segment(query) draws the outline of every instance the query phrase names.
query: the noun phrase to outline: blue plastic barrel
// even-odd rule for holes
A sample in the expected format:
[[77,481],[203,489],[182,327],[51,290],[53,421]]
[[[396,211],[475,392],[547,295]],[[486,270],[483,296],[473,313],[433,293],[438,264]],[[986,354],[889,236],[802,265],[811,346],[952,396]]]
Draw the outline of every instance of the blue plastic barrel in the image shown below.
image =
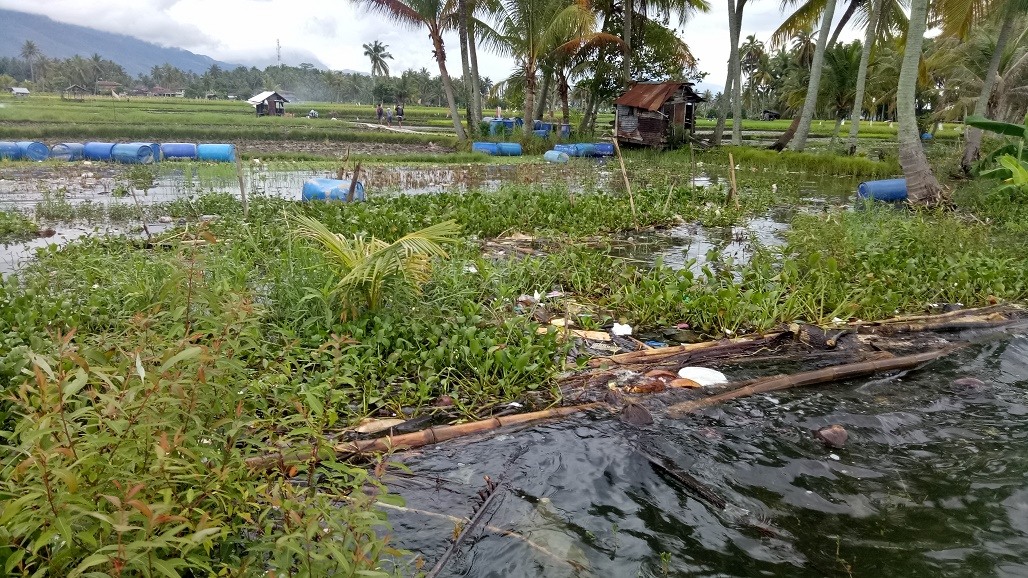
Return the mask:
[[534,132],[533,133],[536,137],[545,138],[549,135],[549,131],[545,129],[536,129],[532,131]]
[[117,144],[113,146],[111,155],[112,159],[118,162],[128,164],[149,164],[153,162],[153,150],[147,145],[142,145],[134,143],[128,143],[126,144]]
[[21,141],[17,143],[20,153],[21,160],[28,160],[40,162],[48,159],[50,151],[46,145],[40,142],[32,141]]
[[84,156],[84,145],[80,143],[59,143],[52,146],[50,152],[50,158],[66,161],[74,161],[81,160]]
[[[352,181],[323,178],[316,178],[305,181],[302,192],[303,201],[326,200],[346,201]],[[354,192],[354,200],[361,201],[365,200],[365,193],[363,184],[358,180]]]
[[498,149],[497,155],[501,156],[522,156],[522,146],[518,143],[508,143],[497,143]]
[[605,142],[600,142],[598,143],[593,143],[594,151],[595,156],[613,156],[615,152],[613,143]]
[[501,119],[495,119],[489,122],[489,135],[496,135],[500,133],[504,130],[504,121]]
[[84,144],[83,154],[86,160],[97,160],[108,161],[112,160],[112,151],[115,143],[93,142],[88,142]]
[[21,152],[16,142],[1,141],[0,144],[0,158],[12,160],[16,160],[20,158]]
[[499,155],[499,144],[490,142],[473,142],[472,147],[472,152],[479,152],[491,155]]
[[553,150],[567,154],[569,156],[577,156],[578,150],[575,144],[557,144],[553,146]]
[[160,147],[162,154],[165,159],[195,159],[197,155],[197,145],[193,143],[162,143]]
[[566,139],[570,137],[571,128],[571,124],[562,124],[560,131],[561,137]]
[[883,201],[901,201],[907,199],[907,188],[905,179],[893,179],[863,182],[858,185],[858,196],[861,198],[868,198]]
[[141,142],[134,142],[129,144],[149,147],[151,149],[152,153],[153,162],[159,162],[162,157],[161,149],[161,145],[157,143]]
[[588,143],[579,143],[575,145],[576,151],[576,156],[583,157],[588,157],[595,156],[595,145]]
[[231,144],[198,144],[196,150],[197,158],[203,161],[226,162],[234,162],[236,157],[235,145]]
[[543,157],[545,161],[553,163],[563,164],[569,162],[569,157],[567,153],[556,150],[551,150],[544,153]]

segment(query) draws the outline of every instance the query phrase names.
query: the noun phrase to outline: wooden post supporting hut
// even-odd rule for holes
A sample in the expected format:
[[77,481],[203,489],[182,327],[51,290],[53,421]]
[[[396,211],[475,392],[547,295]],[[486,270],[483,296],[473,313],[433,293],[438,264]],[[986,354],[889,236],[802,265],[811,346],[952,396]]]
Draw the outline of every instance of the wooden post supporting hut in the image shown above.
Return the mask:
[[696,104],[706,100],[692,90],[692,82],[666,82],[660,83],[640,82],[635,84],[615,101],[616,107],[615,131],[618,142],[624,146],[646,146],[656,148],[674,147],[686,142],[695,132],[695,116]]

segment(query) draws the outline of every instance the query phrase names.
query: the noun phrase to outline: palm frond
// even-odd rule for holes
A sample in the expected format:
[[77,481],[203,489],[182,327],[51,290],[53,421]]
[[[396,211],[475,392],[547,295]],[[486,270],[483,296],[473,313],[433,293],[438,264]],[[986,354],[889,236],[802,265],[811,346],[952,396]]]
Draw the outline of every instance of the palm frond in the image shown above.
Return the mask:
[[349,238],[333,232],[316,219],[304,216],[293,216],[299,237],[309,239],[318,244],[327,258],[338,266],[338,278],[335,288],[338,297],[349,310],[355,310],[353,296],[362,296],[368,309],[374,310],[382,305],[384,296],[393,281],[400,280],[411,290],[418,294],[431,275],[431,259],[449,256],[443,246],[457,242],[461,227],[452,221],[445,221],[408,234],[390,244],[378,239],[356,236]]

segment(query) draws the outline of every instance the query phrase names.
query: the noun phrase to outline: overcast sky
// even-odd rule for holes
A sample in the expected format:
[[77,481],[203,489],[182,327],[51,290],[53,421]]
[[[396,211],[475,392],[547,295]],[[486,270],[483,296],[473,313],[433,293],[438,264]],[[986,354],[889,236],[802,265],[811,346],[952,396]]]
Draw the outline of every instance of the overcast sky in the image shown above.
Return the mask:
[[[179,47],[223,61],[249,63],[273,60],[278,39],[281,43],[284,61],[296,65],[307,55],[312,55],[330,68],[368,71],[370,67],[361,44],[378,40],[387,45],[394,58],[390,63],[391,72],[424,67],[437,72],[425,30],[401,28],[376,15],[357,10],[346,0],[0,0],[0,7],[45,15],[60,21],[133,36],[162,45]],[[678,32],[699,59],[700,69],[709,73],[706,84],[722,86],[725,81],[729,39],[727,27],[727,3],[722,0],[713,0],[710,13],[697,15]],[[778,0],[749,3],[744,16],[742,37],[752,33],[764,42],[782,20]],[[482,50],[479,54],[481,75],[497,80],[509,76],[513,63]],[[456,38],[446,38],[449,69],[454,76],[460,76],[460,61]],[[851,30],[843,34],[843,40],[855,38],[858,34]]]

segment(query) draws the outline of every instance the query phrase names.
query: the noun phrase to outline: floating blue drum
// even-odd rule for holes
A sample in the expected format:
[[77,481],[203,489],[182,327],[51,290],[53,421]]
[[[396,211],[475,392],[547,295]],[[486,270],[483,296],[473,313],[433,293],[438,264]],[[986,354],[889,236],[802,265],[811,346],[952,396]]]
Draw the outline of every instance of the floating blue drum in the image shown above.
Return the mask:
[[164,143],[159,146],[164,159],[195,159],[197,156],[197,145],[194,143]]
[[[346,201],[353,180],[342,180],[323,178],[308,179],[303,186],[302,195],[303,201],[327,200]],[[354,192],[354,201],[361,201],[365,200],[365,193],[363,184],[357,180]]]
[[30,141],[23,141],[16,143],[19,149],[21,159],[40,162],[49,159],[50,149],[44,144],[40,142]]
[[234,162],[236,157],[235,145],[231,144],[199,144],[196,149],[198,160],[218,162]]
[[65,161],[76,161],[84,158],[84,145],[80,143],[59,143],[52,146],[50,150],[50,158]]
[[112,159],[118,162],[126,164],[149,164],[153,162],[153,150],[147,145],[142,145],[133,143],[127,144],[117,144],[113,146],[111,155]]
[[20,148],[16,142],[1,141],[0,144],[0,159],[18,160],[21,156]]
[[499,154],[499,144],[490,142],[472,142],[472,152],[479,152],[494,156]]
[[907,199],[907,188],[905,179],[893,179],[863,182],[858,185],[858,196],[861,198],[868,198],[883,201],[902,201]]
[[556,150],[551,150],[544,153],[543,157],[545,161],[552,163],[563,164],[569,162],[569,157],[567,153]]
[[613,143],[605,142],[593,143],[594,151],[595,156],[613,156],[615,152]]
[[89,142],[84,144],[83,154],[85,159],[89,160],[112,161],[112,152],[115,145],[114,143],[97,142]]
[[502,156],[522,156],[522,148],[520,144],[516,143],[508,143],[497,143],[498,146],[497,151],[497,155]]
[[157,143],[139,142],[134,142],[129,144],[149,147],[152,152],[153,162],[158,162],[162,159],[161,145]]

